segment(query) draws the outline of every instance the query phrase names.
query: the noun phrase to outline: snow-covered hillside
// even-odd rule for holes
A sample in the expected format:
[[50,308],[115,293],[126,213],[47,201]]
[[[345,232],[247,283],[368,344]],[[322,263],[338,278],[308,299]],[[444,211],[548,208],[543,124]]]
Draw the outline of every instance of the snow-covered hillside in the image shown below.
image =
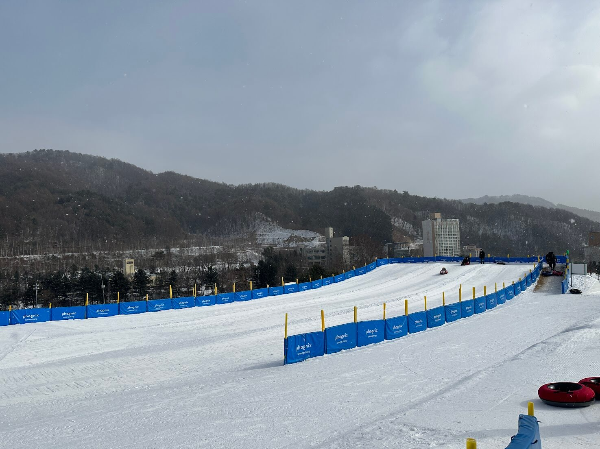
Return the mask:
[[600,376],[600,290],[597,281],[588,277],[575,280],[585,290],[583,295],[538,294],[531,289],[491,311],[392,341],[283,366],[283,314],[289,313],[289,334],[320,329],[320,310],[325,309],[327,326],[352,321],[352,306],[358,306],[359,319],[379,318],[386,301],[388,317],[404,313],[404,299],[409,299],[410,312],[422,309],[425,294],[430,308],[440,304],[443,291],[447,302],[456,302],[460,283],[466,297],[474,286],[479,296],[485,284],[489,290],[522,277],[530,265],[445,265],[451,273],[440,277],[441,264],[400,264],[381,267],[368,274],[313,291],[234,304],[100,319],[0,327],[0,447],[131,448],[235,447],[258,448],[380,448],[464,448],[466,437],[475,437],[480,448],[504,448],[516,432],[518,413],[526,413],[528,400],[535,403],[544,448],[600,448],[600,404],[577,410],[551,408],[537,400],[537,388],[544,383],[557,380],[576,381],[587,376]]

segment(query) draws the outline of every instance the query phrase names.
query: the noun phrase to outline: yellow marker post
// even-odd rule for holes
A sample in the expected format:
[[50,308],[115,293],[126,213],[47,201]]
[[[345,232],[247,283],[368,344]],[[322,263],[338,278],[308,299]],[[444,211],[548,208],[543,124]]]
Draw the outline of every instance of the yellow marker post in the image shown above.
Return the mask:
[[215,282],[214,287],[214,294],[216,295],[218,294],[217,285]]
[[469,449],[477,449],[477,444],[475,439],[471,438],[467,438],[466,443],[466,448]]
[[445,292],[443,292],[443,306],[447,305],[445,303]]
[[117,292],[117,303],[120,303],[120,292]]
[[285,285],[284,282],[284,278],[282,275],[281,280],[281,286],[283,287]]
[[299,284],[299,282],[297,278],[296,280],[296,284]]
[[237,292],[236,291],[236,285],[237,284],[233,283],[233,293]]
[[528,402],[528,415],[530,416],[534,416],[534,403],[532,402]]
[[288,335],[288,313],[286,313],[285,316],[285,339],[287,339]]
[[505,282],[503,282],[503,289],[507,288],[505,286]]
[[249,281],[250,287],[251,292],[253,288],[252,285],[252,281]]
[[354,306],[354,323],[357,323],[357,308],[358,307]]
[[310,276],[309,278],[309,282],[312,282],[312,278]]
[[50,310],[52,308],[52,304],[50,301],[49,306]]
[[147,294],[146,294],[146,301],[147,303],[149,299],[149,295]]
[[197,297],[197,284],[194,284],[194,297]]
[[170,284],[169,288],[169,292],[171,300],[173,296],[172,293],[172,287]]
[[383,320],[387,319],[386,318],[386,304],[384,301],[383,306]]
[[89,304],[89,295],[90,294],[86,293],[86,297],[85,306],[88,306]]
[[428,297],[424,296],[424,310],[427,311],[427,298]]
[[325,329],[325,319],[324,310],[321,310],[321,318],[322,330],[324,333]]
[[408,300],[405,300],[405,316],[408,316],[409,312],[408,314]]
[[462,302],[462,287],[459,287],[459,302]]
[[497,283],[495,283],[495,291],[497,294]]
[[9,305],[8,311],[11,312],[12,310],[12,305]]
[[476,292],[475,291],[475,287],[473,287],[473,299],[475,299]]
[[484,296],[488,295],[487,294],[487,286],[484,285]]

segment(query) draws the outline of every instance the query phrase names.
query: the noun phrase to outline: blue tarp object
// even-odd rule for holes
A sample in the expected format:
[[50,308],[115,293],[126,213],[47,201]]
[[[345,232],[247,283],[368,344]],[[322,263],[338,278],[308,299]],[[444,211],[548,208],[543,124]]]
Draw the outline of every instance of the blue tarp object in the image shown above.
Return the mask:
[[514,296],[516,296],[521,293],[521,283],[519,282],[515,282],[513,286],[514,286]]
[[298,290],[301,292],[306,291],[311,289],[311,283],[309,282],[305,282],[303,283],[299,283],[298,286]]
[[476,314],[484,312],[487,310],[486,305],[486,297],[478,297],[473,300],[474,302],[474,313]]
[[427,328],[427,314],[424,310],[419,312],[415,312],[408,315],[408,327],[409,333],[414,333],[426,330]]
[[57,307],[51,309],[51,320],[54,321],[67,320],[82,319],[86,318],[86,306],[75,306],[73,307]]
[[356,268],[355,271],[356,276],[363,275],[367,273],[366,265],[362,267]]
[[527,289],[527,285],[525,279],[522,279],[521,282],[521,291],[523,292]]
[[323,283],[322,284],[322,280],[314,280],[316,281],[312,281],[311,288],[314,289],[322,287]]
[[440,306],[435,308],[427,310],[427,328],[431,328],[440,326],[445,324],[445,310],[444,306]]
[[527,274],[527,275],[525,279],[526,281],[526,286],[529,287],[530,287],[533,281],[532,278],[532,274],[531,273]]
[[107,304],[103,304],[87,305],[87,318],[95,318],[115,316],[119,314],[119,304],[115,303],[111,303]]
[[470,299],[472,300],[466,300],[461,302],[461,317],[464,318],[472,316],[474,313],[474,300]]
[[147,311],[147,306],[146,301],[135,301],[131,302],[119,302],[119,315],[126,315],[144,313]]
[[351,270],[345,273],[345,279],[349,279],[355,276],[355,271],[353,270]]
[[285,363],[288,364],[299,362],[310,358],[324,355],[325,349],[325,343],[324,332],[320,331],[318,332],[314,332],[290,336],[286,339],[285,358]]
[[507,301],[513,299],[514,295],[514,287],[511,283],[509,286],[504,289],[505,290],[505,294]]
[[222,293],[216,295],[216,304],[226,304],[234,302],[234,297],[233,293]]
[[282,286],[278,286],[280,287],[269,287],[269,296],[277,296],[285,294],[284,291],[284,287]]
[[329,327],[325,329],[326,351],[327,354],[335,353],[339,351],[356,347],[357,341],[357,326],[355,322]]
[[387,318],[385,321],[385,339],[389,340],[401,337],[407,335],[408,331],[408,323],[407,316],[402,315],[397,317],[391,318]]
[[505,297],[506,292],[505,289],[500,289],[496,294],[497,305],[498,304],[504,304],[506,300],[506,295]]
[[46,322],[51,320],[51,314],[50,309],[46,308],[34,308],[30,309],[24,309],[14,310],[10,312],[10,325],[21,324],[41,322]]
[[357,323],[357,346],[359,347],[364,346],[375,343],[382,342],[385,336],[385,322],[382,318],[381,320],[375,320],[361,321]]
[[331,285],[334,281],[333,277],[327,277],[329,278],[325,278],[321,281],[323,281],[323,286]]
[[512,437],[510,444],[505,449],[541,449],[542,447],[538,421],[536,417],[527,415],[520,414],[518,422],[518,433]]
[[216,296],[214,295],[211,295],[207,296],[200,296],[196,297],[196,306],[199,307],[207,306],[211,306],[216,304]]
[[461,303],[453,303],[455,304],[450,304],[445,306],[445,319],[446,323],[455,321],[461,318],[462,316]]
[[384,259],[378,259],[376,262],[376,263],[378,267],[383,265],[387,265],[389,262],[390,261],[386,258]]
[[172,308],[175,309],[179,309],[195,307],[195,297],[180,297],[178,298],[172,298]]
[[10,315],[9,311],[0,311],[0,326],[8,326],[10,322]]
[[172,302],[171,299],[157,299],[155,300],[151,300],[147,301],[147,311],[150,312],[156,312],[164,310],[170,310],[172,306]]
[[377,263],[376,262],[372,262],[366,266],[366,271],[368,272],[372,271],[377,267]]
[[257,299],[269,296],[269,293],[268,288],[259,288],[261,289],[256,289],[251,291],[252,299]]
[[248,290],[246,291],[235,292],[234,300],[237,301],[247,301],[252,300],[252,291]]
[[341,282],[345,280],[345,275],[343,272],[342,274],[336,275],[334,277],[334,282],[337,283]]
[[486,296],[486,309],[492,309],[496,307],[497,305],[497,297],[496,293],[491,293]]
[[286,294],[298,292],[298,285],[296,284],[286,284],[284,287],[284,293]]

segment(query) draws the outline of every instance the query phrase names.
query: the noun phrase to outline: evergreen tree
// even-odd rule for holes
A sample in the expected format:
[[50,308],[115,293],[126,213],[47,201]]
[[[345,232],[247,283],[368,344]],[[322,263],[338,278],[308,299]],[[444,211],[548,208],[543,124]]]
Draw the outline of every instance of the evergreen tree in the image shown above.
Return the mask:
[[117,293],[119,293],[121,301],[126,301],[131,287],[131,283],[123,273],[123,272],[115,269],[109,282],[113,298],[115,301],[117,298]]
[[138,269],[135,273],[133,279],[132,288],[134,293],[139,296],[144,297],[149,291],[148,284],[149,286],[149,277],[143,269]]

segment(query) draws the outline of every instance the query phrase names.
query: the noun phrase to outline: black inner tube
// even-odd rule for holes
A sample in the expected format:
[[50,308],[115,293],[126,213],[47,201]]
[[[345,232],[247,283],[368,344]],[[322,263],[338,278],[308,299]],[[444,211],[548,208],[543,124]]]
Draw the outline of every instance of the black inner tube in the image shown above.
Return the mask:
[[557,391],[558,392],[570,392],[579,390],[583,388],[584,387],[580,384],[569,382],[560,382],[556,383],[553,383],[548,385],[548,389]]

